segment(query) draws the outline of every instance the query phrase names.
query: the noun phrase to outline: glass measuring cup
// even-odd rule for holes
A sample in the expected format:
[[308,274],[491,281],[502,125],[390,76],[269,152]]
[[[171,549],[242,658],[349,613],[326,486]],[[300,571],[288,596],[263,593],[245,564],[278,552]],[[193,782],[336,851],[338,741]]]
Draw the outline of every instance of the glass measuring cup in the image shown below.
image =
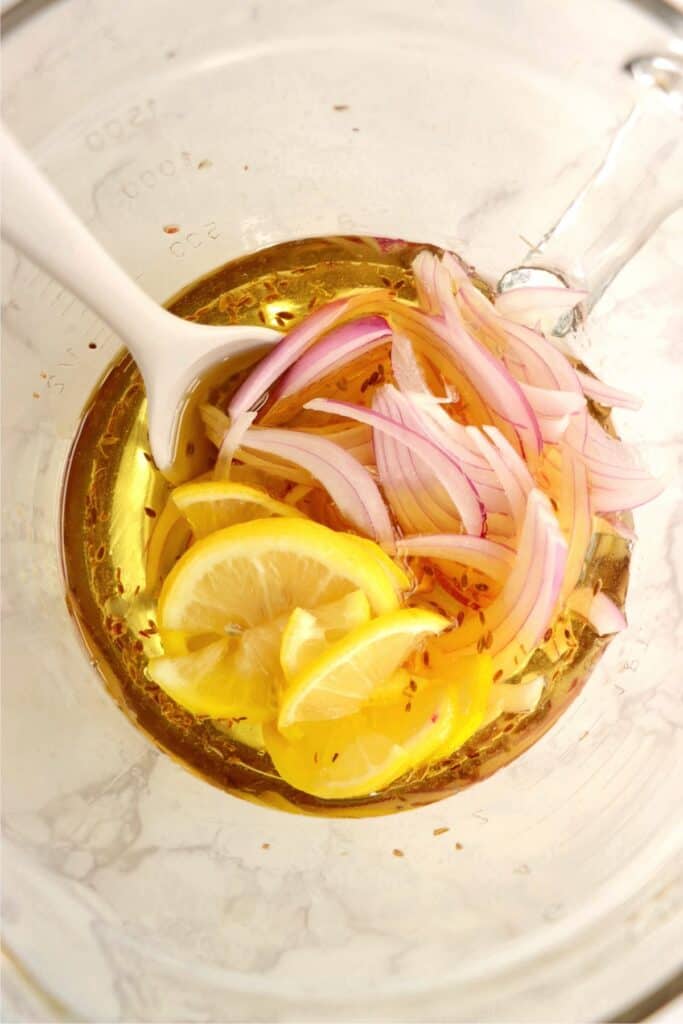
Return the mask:
[[[8,328],[5,483],[12,497],[8,518],[6,664],[6,812],[10,830],[6,869],[15,893],[8,942],[51,994],[83,1014],[153,1018],[267,1012],[277,1005],[294,1014],[438,1012],[476,1017],[493,993],[518,1008],[537,986],[572,976],[596,948],[609,949],[605,922],[657,876],[661,885],[675,847],[675,716],[669,624],[675,619],[665,551],[672,506],[669,499],[640,515],[630,631],[557,730],[510,770],[449,804],[388,821],[329,823],[278,815],[226,799],[151,750],[111,704],[84,662],[64,610],[56,548],[56,504],[63,462],[83,400],[118,345],[52,285],[9,255]],[[155,10],[131,8],[125,26],[55,11],[6,53],[10,72],[23,47],[46,58],[36,75],[22,75],[6,94],[8,119],[102,239],[158,300],[237,253],[303,234],[374,232],[451,245],[494,276],[519,258],[518,230],[534,242],[586,175],[594,149],[625,110],[621,91],[605,72],[571,90],[514,35],[501,40],[486,14],[430,12],[428,21],[392,4],[392,32],[376,13],[334,6],[331,25],[306,4],[286,26],[276,6],[260,6],[261,23],[216,5],[205,8],[205,25],[177,10],[160,35]],[[627,436],[646,442],[650,456],[670,441],[677,423],[668,361],[676,229],[669,226],[618,285],[584,353],[596,371],[646,395],[646,413]],[[591,990],[613,1006],[626,996],[623,980]],[[657,969],[664,972],[672,957],[660,929]],[[496,60],[497,80],[483,75],[482,52]],[[70,73],[82,53],[90,54],[75,88]],[[470,103],[442,106],[444,86]],[[555,34],[542,18],[538,30],[551,45]],[[467,153],[443,173],[445,154]],[[484,135],[480,109],[496,111]],[[650,342],[647,361],[641,354],[644,323]],[[638,21],[623,50],[641,40]],[[381,95],[390,80],[392,103]]]

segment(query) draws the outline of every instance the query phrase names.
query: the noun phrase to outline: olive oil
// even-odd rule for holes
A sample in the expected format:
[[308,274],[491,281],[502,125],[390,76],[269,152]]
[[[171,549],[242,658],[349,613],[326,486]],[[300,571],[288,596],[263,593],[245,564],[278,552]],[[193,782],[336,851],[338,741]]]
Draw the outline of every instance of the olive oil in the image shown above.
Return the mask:
[[[243,797],[303,813],[354,815],[385,813],[430,802],[487,776],[517,756],[543,734],[578,693],[606,644],[578,621],[571,622],[570,641],[559,650],[550,644],[536,652],[526,672],[544,675],[549,682],[540,706],[532,713],[499,716],[446,761],[413,772],[379,794],[355,800],[326,802],[296,791],[279,778],[250,727],[200,720],[177,705],[145,675],[147,659],[162,653],[155,618],[156,593],[148,581],[146,567],[149,542],[170,490],[156,469],[147,446],[145,395],[140,376],[130,356],[123,353],[110,369],[87,405],[70,457],[63,493],[62,542],[69,606],[93,661],[123,712],[161,748],[212,783]],[[433,247],[375,238],[336,237],[286,243],[237,259],[188,287],[168,304],[174,314],[206,324],[250,324],[288,330],[320,304],[360,289],[388,288],[402,301],[416,297],[409,265],[420,250]],[[582,582],[604,590],[621,605],[625,597],[630,550],[628,543],[612,533],[594,535]],[[194,475],[210,468],[210,451],[202,436],[183,442]],[[339,525],[328,502],[306,511],[331,526]],[[356,378],[344,382],[346,399],[367,382],[367,367],[359,366]],[[222,390],[234,387],[245,371],[236,367]],[[591,411],[605,423],[600,410]]]

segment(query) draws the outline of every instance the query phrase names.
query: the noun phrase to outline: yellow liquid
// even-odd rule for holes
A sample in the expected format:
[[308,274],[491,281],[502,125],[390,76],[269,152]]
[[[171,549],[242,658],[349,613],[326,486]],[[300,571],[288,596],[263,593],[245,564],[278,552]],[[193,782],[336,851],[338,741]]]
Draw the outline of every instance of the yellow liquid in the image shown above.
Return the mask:
[[[293,789],[276,774],[266,753],[249,745],[250,736],[193,716],[173,702],[145,674],[147,658],[163,653],[155,632],[155,596],[146,589],[146,553],[152,531],[170,490],[148,453],[144,389],[134,363],[126,353],[113,364],[87,406],[70,457],[63,494],[62,540],[68,602],[91,657],[123,712],[161,748],[212,783],[242,797],[293,811],[349,816],[385,813],[432,802],[487,776],[519,755],[545,732],[578,693],[607,643],[577,621],[572,623],[571,643],[557,659],[549,649],[537,651],[527,669],[550,680],[541,703],[533,713],[501,715],[449,758],[410,773],[377,795],[342,801],[323,801]],[[192,285],[168,304],[175,314],[207,324],[251,324],[290,329],[319,304],[360,289],[389,288],[407,302],[416,297],[409,267],[417,252],[429,246],[354,237],[313,239],[287,243],[233,261]],[[581,583],[598,584],[622,606],[628,578],[629,544],[612,533],[594,535]],[[183,449],[194,476],[210,466],[210,450],[200,435],[193,435]]]

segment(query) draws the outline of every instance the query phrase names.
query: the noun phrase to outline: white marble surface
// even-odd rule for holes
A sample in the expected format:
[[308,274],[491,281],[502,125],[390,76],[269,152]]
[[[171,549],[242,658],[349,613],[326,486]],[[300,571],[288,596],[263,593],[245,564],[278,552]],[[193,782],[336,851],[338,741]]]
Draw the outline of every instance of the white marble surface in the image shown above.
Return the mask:
[[[4,503],[3,741],[5,1020],[249,1020],[576,1021],[609,1017],[667,979],[681,965],[683,881],[680,874],[682,728],[680,672],[683,529],[679,501],[683,252],[680,214],[664,225],[597,307],[585,345],[585,360],[612,383],[644,395],[643,414],[622,418],[625,436],[640,441],[654,466],[672,472],[672,485],[664,498],[638,514],[628,632],[616,640],[588,687],[553,731],[517,763],[480,786],[436,806],[385,819],[328,822],[266,811],[213,790],[152,749],[105,696],[65,615],[56,537],[60,473],[82,401],[118,344],[87,312],[15,254],[4,250],[3,483]],[[626,57],[668,43],[663,29],[634,7],[608,2],[430,3],[292,2],[107,4],[100,0],[72,0],[49,10],[6,40],[4,115],[97,234],[158,299],[238,252],[297,235],[368,230],[451,245],[496,276],[551,224],[581,184],[631,101],[630,86],[617,69]],[[173,242],[160,228],[169,221],[183,227]]]

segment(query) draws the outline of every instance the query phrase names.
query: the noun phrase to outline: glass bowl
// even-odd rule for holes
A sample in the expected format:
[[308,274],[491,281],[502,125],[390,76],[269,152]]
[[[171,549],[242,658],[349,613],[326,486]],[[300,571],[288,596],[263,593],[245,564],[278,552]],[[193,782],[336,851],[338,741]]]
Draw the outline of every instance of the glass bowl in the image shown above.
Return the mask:
[[[84,401],[119,348],[118,340],[66,293],[10,249],[4,249],[4,449],[3,807],[5,818],[6,997],[15,1019],[182,1020],[250,1019],[537,1020],[608,1016],[655,988],[677,969],[680,949],[681,723],[677,660],[680,624],[675,488],[637,515],[627,632],[615,640],[580,696],[546,736],[505,771],[440,803],[391,817],[339,820],[289,815],[232,798],[184,770],[134,729],[105,691],[69,619],[59,558],[59,497],[64,466]],[[458,251],[493,280],[555,221],[590,172],[633,98],[621,65],[638,50],[667,46],[667,30],[636,9],[611,0],[600,6],[440,4],[338,2],[147,4],[70,0],[20,23],[4,41],[5,119],[77,211],[127,270],[160,302],[231,257],[288,239],[322,235],[369,234],[423,240]],[[680,214],[665,223],[598,304],[578,354],[594,372],[645,397],[643,413],[616,418],[622,435],[641,444],[654,469],[672,468],[679,453],[680,377],[672,372],[680,330]]]

